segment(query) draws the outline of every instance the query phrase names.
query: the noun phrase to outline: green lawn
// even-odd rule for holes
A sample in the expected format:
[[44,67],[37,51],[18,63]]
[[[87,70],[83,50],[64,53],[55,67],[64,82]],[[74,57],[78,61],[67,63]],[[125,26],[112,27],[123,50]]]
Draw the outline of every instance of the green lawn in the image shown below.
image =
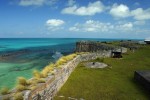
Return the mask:
[[[56,97],[53,99],[58,100],[69,100],[68,97],[76,98],[79,100],[82,98],[85,100],[150,100],[150,93],[149,93],[140,85],[136,82],[135,82],[133,78],[135,69],[136,70],[150,70],[150,45],[148,48],[148,46],[133,52],[135,53],[130,52],[127,54],[123,55],[123,59],[119,59],[109,58],[104,59],[104,63],[108,64],[108,65],[113,68],[97,69],[89,69],[84,67],[82,63],[80,63],[73,73],[71,75],[68,80],[58,93]],[[93,60],[96,61],[100,61],[98,60]],[[64,96],[65,97],[60,97],[60,96]]]

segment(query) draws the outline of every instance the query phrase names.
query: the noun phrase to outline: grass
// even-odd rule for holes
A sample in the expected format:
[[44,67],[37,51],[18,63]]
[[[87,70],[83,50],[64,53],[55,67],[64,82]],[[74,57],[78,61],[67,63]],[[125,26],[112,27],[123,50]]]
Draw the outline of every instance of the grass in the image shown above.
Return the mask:
[[21,93],[18,93],[14,94],[14,100],[23,100],[23,94]]
[[64,64],[71,60],[77,56],[77,54],[73,53],[75,54],[69,54],[71,55],[64,56],[60,58],[59,59],[55,64],[56,67],[59,67]]
[[25,86],[30,84],[29,83],[26,78],[22,77],[18,77],[18,84]]
[[[128,52],[128,54],[123,55],[123,59],[108,58],[104,58],[103,62],[112,67],[110,67],[103,69],[93,69],[85,68],[83,64],[81,62],[75,70],[71,75],[68,80],[58,93],[54,100],[68,100],[68,97],[76,98],[78,99],[82,98],[86,100],[150,100],[150,96],[149,94],[141,85],[134,81],[133,77],[134,75],[134,71],[137,70],[150,70],[150,46],[148,47],[149,46],[141,48],[133,53],[132,52]],[[93,61],[101,61],[101,59],[97,59]],[[60,96],[65,96],[63,97],[58,97]]]
[[10,92],[9,88],[5,87],[3,87],[0,92],[3,96],[4,95],[11,93]]
[[17,92],[24,91],[22,90],[27,90],[28,88],[26,86],[22,85],[17,85],[16,88]]
[[53,71],[54,65],[55,64],[49,64],[51,65],[47,65],[41,72],[43,75],[43,77],[47,77],[49,73]]
[[37,70],[34,70],[33,73],[33,77],[37,79],[42,78],[44,77],[42,73]]

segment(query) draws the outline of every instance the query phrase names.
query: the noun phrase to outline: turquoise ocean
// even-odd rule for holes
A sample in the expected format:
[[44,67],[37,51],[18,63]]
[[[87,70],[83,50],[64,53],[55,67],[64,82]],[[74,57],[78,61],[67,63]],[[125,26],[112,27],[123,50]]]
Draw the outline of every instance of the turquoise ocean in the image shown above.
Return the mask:
[[79,38],[0,38],[0,88],[6,86],[10,88],[11,88],[16,84],[16,80],[18,76],[22,76],[28,79],[31,78],[32,74],[32,71],[35,69],[40,70],[50,63],[52,63],[56,61],[57,59],[52,57],[58,52],[62,54],[62,55],[66,55],[74,52],[75,50],[75,43],[78,41],[85,40],[102,41],[106,41],[123,40],[121,39],[107,39]]

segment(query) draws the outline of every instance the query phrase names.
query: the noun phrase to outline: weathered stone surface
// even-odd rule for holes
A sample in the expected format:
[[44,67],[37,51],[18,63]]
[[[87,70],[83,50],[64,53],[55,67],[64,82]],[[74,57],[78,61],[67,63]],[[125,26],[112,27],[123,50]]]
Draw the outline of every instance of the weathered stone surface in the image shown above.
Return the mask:
[[105,44],[100,42],[94,41],[79,41],[81,42],[77,42],[76,45],[76,52],[95,52],[105,50],[112,50],[120,48],[121,47],[113,46],[115,45]]
[[150,71],[135,71],[134,75],[134,79],[142,85],[144,85],[142,86],[146,88],[144,89],[147,89],[150,93]]

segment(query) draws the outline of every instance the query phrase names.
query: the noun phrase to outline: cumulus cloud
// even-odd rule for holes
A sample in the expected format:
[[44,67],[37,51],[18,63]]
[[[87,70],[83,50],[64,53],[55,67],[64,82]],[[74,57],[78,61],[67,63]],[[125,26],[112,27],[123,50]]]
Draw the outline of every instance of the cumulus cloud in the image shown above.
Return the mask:
[[114,4],[111,8],[109,12],[113,17],[117,18],[121,18],[132,17],[136,20],[149,20],[150,18],[150,8],[144,10],[143,8],[139,8],[132,10],[130,10],[128,6],[123,4],[117,5],[119,4]]
[[20,0],[18,4],[21,6],[33,6],[31,5],[38,6],[47,5],[51,5],[57,2],[57,0]]
[[131,22],[119,24],[105,23],[99,21],[89,20],[85,22],[86,23],[80,24],[78,23],[74,25],[74,26],[69,28],[70,31],[74,31],[87,32],[107,32],[111,33],[115,32],[119,31],[117,32],[131,31],[133,28],[133,24]]
[[138,8],[136,9],[131,11],[131,15],[135,18],[133,19],[140,20],[146,20],[150,19],[150,8],[149,8],[145,10],[141,9],[143,8]]
[[128,30],[132,30],[133,28],[133,24],[131,22],[127,22],[129,23],[121,24],[116,26],[116,30],[121,30],[125,31]]
[[114,4],[110,10],[110,14],[113,16],[119,18],[117,17],[122,18],[124,18],[130,16],[130,11],[128,7],[129,6],[127,6],[123,4],[117,5],[119,4]]
[[100,1],[97,1],[93,3],[89,3],[88,6],[84,6],[78,7],[75,5],[74,5],[70,7],[64,8],[61,12],[64,14],[70,14],[82,16],[89,16],[97,14],[95,13],[100,13],[104,11],[105,7]]
[[62,26],[65,22],[63,20],[57,19],[50,19],[46,21],[46,25],[49,30],[53,31],[58,30],[64,28]]

